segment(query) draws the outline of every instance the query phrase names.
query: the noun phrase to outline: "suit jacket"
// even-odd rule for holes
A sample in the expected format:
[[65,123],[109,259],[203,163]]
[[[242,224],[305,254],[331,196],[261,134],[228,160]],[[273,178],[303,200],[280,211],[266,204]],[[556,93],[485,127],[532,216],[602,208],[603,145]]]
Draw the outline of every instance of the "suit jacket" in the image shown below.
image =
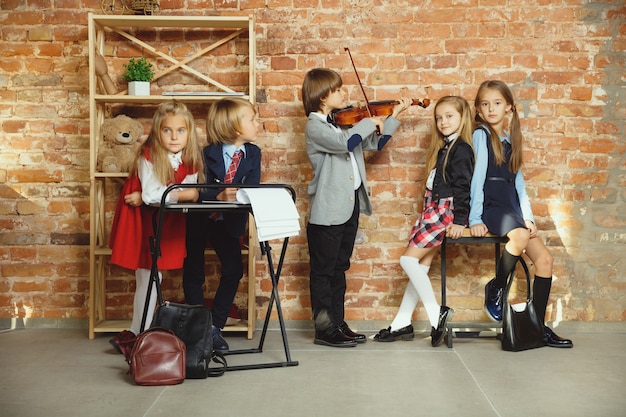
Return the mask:
[[353,153],[362,182],[358,195],[361,212],[367,215],[372,214],[372,207],[367,190],[366,173],[363,150],[381,150],[401,123],[390,115],[384,122],[384,130],[381,136],[375,135],[375,125],[370,121],[365,119],[348,129],[342,129],[338,133],[332,125],[315,114],[309,114],[309,120],[306,126],[305,133],[307,150],[315,176],[308,187],[308,194],[310,202],[310,210],[309,223],[326,226],[343,224],[349,219],[354,210],[355,198],[353,170],[349,152]]
[[[232,183],[235,184],[259,184],[261,172],[261,151],[259,147],[251,143],[245,143],[245,154],[240,161],[239,165]],[[208,145],[203,150],[203,155],[205,170],[205,180],[207,184],[212,184],[223,182],[226,172],[223,156],[223,147],[220,143],[216,145]],[[241,236],[245,231],[248,215],[244,213],[224,212],[223,216],[232,237],[236,237]],[[215,188],[209,189],[200,189],[199,197],[199,201],[206,201],[217,200],[216,196],[222,190]]]
[[449,152],[448,159],[445,171],[445,181],[443,174],[443,163],[448,149],[448,145],[439,150],[438,157],[432,191],[432,197],[434,201],[453,196],[453,210],[454,218],[453,223],[464,226],[468,224],[468,220],[470,207],[470,188],[474,166],[474,153],[472,147],[467,143],[458,139]]

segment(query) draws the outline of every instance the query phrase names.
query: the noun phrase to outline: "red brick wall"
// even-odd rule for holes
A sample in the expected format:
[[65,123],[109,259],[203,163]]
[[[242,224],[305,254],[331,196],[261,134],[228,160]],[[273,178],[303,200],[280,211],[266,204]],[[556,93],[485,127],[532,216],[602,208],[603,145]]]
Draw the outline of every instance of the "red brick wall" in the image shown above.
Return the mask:
[[[459,94],[472,101],[478,85],[487,78],[498,78],[510,83],[517,98],[526,137],[525,173],[539,229],[555,258],[555,277],[549,313],[553,320],[622,321],[626,314],[626,292],[623,255],[626,242],[626,217],[623,210],[626,193],[624,77],[626,38],[626,8],[622,1],[580,2],[473,0],[462,2],[300,0],[219,2],[161,0],[162,15],[256,13],[258,106],[265,130],[258,141],[263,150],[263,181],[293,184],[296,190],[304,229],[308,207],[305,186],[312,176],[302,134],[305,122],[299,89],[306,70],[323,65],[341,72],[352,102],[362,99],[344,47],[350,48],[369,100],[405,97],[435,99],[448,94]],[[87,12],[100,13],[100,1],[0,1],[0,318],[87,318],[88,289],[89,181],[88,152],[89,147]],[[386,150],[367,155],[374,208],[373,217],[363,217],[349,276],[346,317],[350,320],[391,320],[407,282],[397,262],[421,203],[418,182],[424,180],[424,158],[432,109],[413,108],[404,115],[402,127]],[[448,300],[462,318],[481,318],[482,286],[493,274],[492,247],[473,247],[449,249]],[[307,246],[304,232],[291,240],[280,281],[286,319],[309,319]],[[128,317],[133,277],[118,270],[112,275],[124,277],[111,283],[110,310]],[[263,260],[257,261],[260,318],[271,287]],[[166,287],[173,296],[181,291],[176,272]],[[437,257],[431,275],[435,279],[440,271]]]

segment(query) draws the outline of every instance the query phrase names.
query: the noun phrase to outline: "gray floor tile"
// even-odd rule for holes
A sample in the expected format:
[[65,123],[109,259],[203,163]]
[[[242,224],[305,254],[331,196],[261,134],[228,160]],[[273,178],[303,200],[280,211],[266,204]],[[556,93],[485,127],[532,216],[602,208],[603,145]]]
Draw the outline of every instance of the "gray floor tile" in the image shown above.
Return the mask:
[[[414,341],[389,343],[368,342],[355,348],[339,349],[313,345],[311,330],[288,330],[288,337],[291,359],[300,363],[293,367],[232,371],[221,377],[204,380],[186,380],[182,385],[163,387],[136,387],[126,373],[128,367],[123,360],[108,344],[109,335],[100,335],[90,341],[82,329],[26,329],[0,332],[0,413],[3,417],[112,416],[185,416],[240,417],[287,416],[321,417],[332,416],[462,416],[466,417],[569,416],[590,416],[617,417],[625,415],[626,358],[624,326],[606,332],[606,327],[586,325],[567,327],[568,332],[558,331],[574,340],[574,349],[543,348],[519,353],[503,352],[495,338],[455,339],[454,348],[432,348],[427,334],[417,334]],[[269,330],[262,353],[228,356],[229,365],[285,361],[285,355],[279,331]],[[238,336],[226,336],[233,350],[258,346],[258,333],[252,342]]]

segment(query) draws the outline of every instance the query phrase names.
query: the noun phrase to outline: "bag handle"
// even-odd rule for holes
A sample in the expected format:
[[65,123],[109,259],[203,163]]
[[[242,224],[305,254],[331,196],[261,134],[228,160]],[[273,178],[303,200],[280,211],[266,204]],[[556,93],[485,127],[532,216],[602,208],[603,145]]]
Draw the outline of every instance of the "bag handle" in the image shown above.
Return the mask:
[[[526,289],[527,294],[526,298],[527,302],[532,300],[531,288],[530,275],[528,267],[524,259],[520,256],[518,261],[523,267],[526,278],[527,290]],[[515,275],[515,269],[514,267],[508,278],[507,285],[504,292],[503,299],[504,303],[509,304],[508,302],[509,292],[513,282]]]
[[[226,359],[224,355],[219,352],[213,351],[212,355],[210,359],[208,359],[207,366],[207,377],[217,377],[223,375],[228,367]],[[209,366],[211,362],[217,363],[217,364],[221,365],[220,367],[212,368]]]

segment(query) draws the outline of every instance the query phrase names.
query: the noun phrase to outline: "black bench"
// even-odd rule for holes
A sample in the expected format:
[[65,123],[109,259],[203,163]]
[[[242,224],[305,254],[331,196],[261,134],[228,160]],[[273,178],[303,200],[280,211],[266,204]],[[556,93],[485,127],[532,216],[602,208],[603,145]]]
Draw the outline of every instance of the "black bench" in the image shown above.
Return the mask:
[[[489,233],[483,237],[475,237],[471,236],[470,229],[466,228],[462,237],[458,239],[453,239],[445,237],[441,247],[440,255],[441,259],[441,304],[446,306],[446,246],[452,244],[494,244],[495,252],[495,268],[496,274],[501,250],[500,245],[508,241],[508,237],[501,237]],[[453,344],[453,337],[460,337],[464,338],[475,337],[480,337],[482,332],[486,331],[491,333],[495,332],[496,338],[500,332],[501,334],[502,322],[457,322],[450,320],[447,325],[447,344],[448,348],[452,348]]]

